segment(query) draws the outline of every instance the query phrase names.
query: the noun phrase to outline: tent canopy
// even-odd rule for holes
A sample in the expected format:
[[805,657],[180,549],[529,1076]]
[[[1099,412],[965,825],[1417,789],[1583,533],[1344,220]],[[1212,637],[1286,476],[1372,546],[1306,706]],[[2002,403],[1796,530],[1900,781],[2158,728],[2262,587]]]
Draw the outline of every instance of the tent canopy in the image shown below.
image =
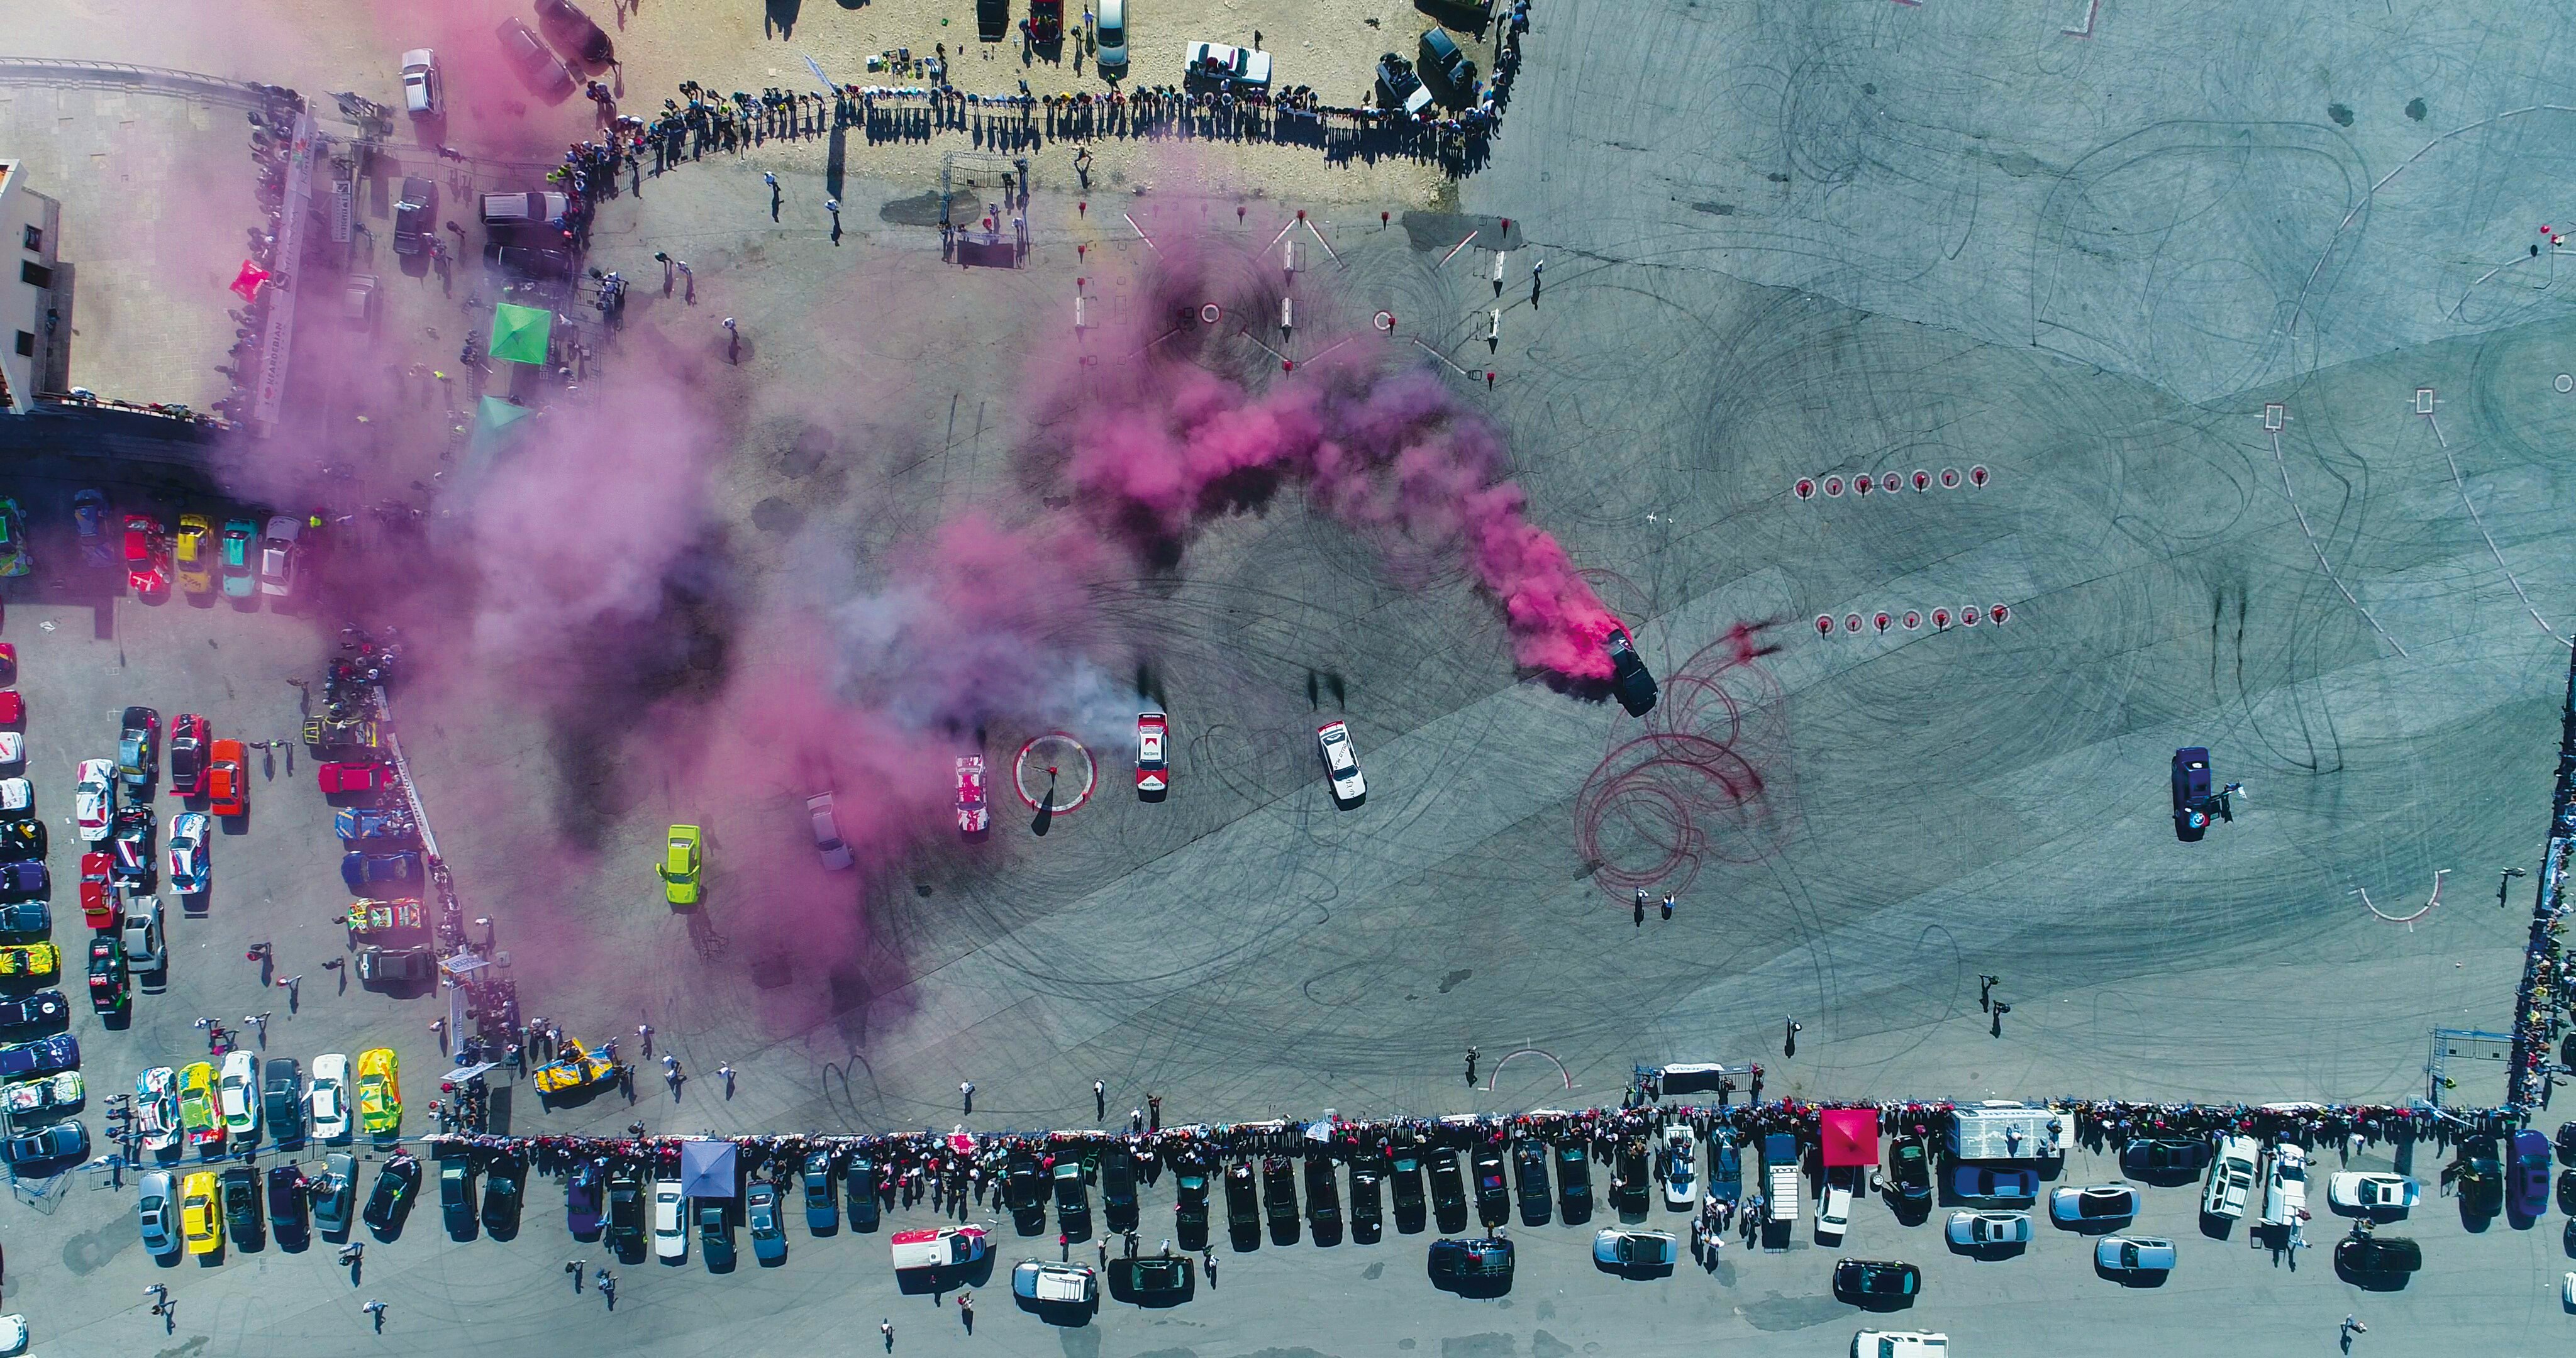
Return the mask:
[[737,1148],[731,1141],[688,1139],[681,1144],[681,1178],[684,1194],[692,1198],[700,1197],[730,1199],[739,1195]]
[[545,363],[553,316],[550,311],[508,303],[497,304],[488,347],[489,355],[495,359],[541,366]]
[[1874,1166],[1880,1163],[1879,1112],[1875,1109],[1827,1109],[1821,1111],[1822,1161],[1827,1168],[1846,1166]]

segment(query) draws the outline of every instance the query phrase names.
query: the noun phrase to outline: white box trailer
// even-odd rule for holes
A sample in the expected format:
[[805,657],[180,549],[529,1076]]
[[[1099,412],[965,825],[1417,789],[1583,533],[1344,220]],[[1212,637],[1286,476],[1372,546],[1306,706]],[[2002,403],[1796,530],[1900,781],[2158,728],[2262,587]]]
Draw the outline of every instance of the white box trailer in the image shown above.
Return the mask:
[[1793,1135],[1774,1133],[1764,1139],[1763,1150],[1768,1218],[1776,1223],[1793,1223],[1800,1214],[1799,1199],[1801,1173],[1797,1140]]
[[2072,1126],[2072,1115],[2041,1105],[2013,1102],[1993,1101],[1955,1107],[1948,1146],[1953,1159],[1976,1161],[2018,1161],[2062,1158]]

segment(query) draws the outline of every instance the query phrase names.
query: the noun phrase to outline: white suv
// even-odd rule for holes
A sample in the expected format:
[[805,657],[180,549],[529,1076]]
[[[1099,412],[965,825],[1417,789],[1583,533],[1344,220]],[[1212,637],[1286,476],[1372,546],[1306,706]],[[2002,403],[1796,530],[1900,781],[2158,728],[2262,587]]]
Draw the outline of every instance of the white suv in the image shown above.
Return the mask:
[[2242,1216],[2254,1183],[2260,1147],[2251,1137],[2229,1136],[2221,1140],[2211,1165],[2202,1205],[2205,1214],[2233,1220]]
[[1946,1358],[1948,1338],[1945,1333],[1927,1332],[1883,1332],[1863,1331],[1856,1334],[1851,1349],[1852,1358]]
[[416,117],[432,117],[440,112],[440,78],[435,56],[431,49],[416,49],[403,53],[401,79],[407,112]]

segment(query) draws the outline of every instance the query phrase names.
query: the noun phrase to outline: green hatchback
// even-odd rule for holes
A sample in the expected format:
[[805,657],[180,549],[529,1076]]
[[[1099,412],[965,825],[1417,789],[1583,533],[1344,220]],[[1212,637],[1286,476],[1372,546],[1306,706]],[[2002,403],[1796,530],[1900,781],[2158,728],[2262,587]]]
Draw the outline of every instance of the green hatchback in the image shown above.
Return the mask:
[[227,519],[222,530],[220,544],[220,569],[223,595],[233,598],[247,598],[253,596],[256,582],[251,549],[259,529],[251,519]]

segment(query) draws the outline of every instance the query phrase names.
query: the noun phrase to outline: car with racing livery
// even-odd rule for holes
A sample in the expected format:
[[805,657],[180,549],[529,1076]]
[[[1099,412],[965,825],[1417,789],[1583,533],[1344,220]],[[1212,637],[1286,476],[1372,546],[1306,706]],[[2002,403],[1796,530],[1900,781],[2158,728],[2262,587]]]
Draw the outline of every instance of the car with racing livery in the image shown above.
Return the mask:
[[173,818],[166,847],[168,879],[171,890],[184,896],[200,894],[207,890],[210,877],[208,818],[203,812],[181,812]]
[[154,852],[154,840],[158,817],[151,806],[129,805],[117,809],[114,819],[114,832],[110,845],[112,872],[116,879],[142,891],[150,891],[157,879],[158,867]]
[[1170,783],[1167,745],[1168,723],[1166,714],[1160,711],[1147,711],[1139,714],[1136,721],[1137,754],[1135,764],[1136,789],[1140,800],[1159,801],[1167,795]]
[[80,761],[77,769],[74,802],[74,818],[83,840],[94,843],[107,839],[112,832],[115,807],[115,766],[105,758]]
[[201,714],[183,713],[172,720],[167,751],[167,767],[172,791],[183,796],[202,795],[206,769],[208,726],[206,718]]
[[124,553],[128,586],[140,599],[151,600],[166,596],[169,589],[168,550],[160,523],[148,515],[129,513],[124,517]]
[[1367,789],[1346,722],[1338,719],[1317,727],[1317,739],[1327,771],[1332,795],[1343,806],[1355,806],[1365,799]]
[[213,571],[214,555],[210,524],[201,514],[187,513],[180,516],[178,530],[173,543],[173,564],[178,585],[183,592],[193,598],[211,594],[216,586]]
[[956,756],[954,767],[954,808],[957,827],[961,836],[974,837],[986,834],[990,827],[990,814],[985,784],[985,762],[981,755]]
[[60,966],[60,950],[51,942],[0,946],[0,978],[46,976],[58,973]]
[[157,711],[149,707],[129,706],[122,711],[117,772],[119,780],[131,795],[148,795],[158,779],[158,748],[160,723]]

